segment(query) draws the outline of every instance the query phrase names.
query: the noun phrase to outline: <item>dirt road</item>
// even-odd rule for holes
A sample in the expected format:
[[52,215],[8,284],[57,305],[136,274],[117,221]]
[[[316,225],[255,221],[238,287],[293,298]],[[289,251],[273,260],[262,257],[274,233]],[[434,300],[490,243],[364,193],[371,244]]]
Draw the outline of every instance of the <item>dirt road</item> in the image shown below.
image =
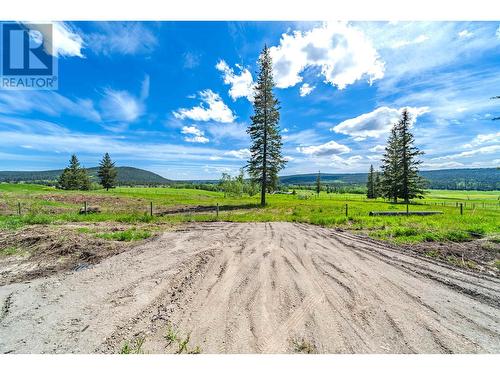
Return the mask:
[[500,352],[500,281],[495,278],[454,269],[431,260],[412,256],[354,235],[313,226],[288,223],[207,223],[194,224],[177,231],[164,233],[160,237],[106,260],[90,269],[0,287],[0,351],[17,353],[118,352],[124,343],[136,337],[146,338],[142,350],[151,353],[164,353],[176,350],[164,337],[167,326],[172,325],[183,335],[190,334],[189,346],[199,345],[203,353],[283,353],[301,351],[325,353],[453,353]]

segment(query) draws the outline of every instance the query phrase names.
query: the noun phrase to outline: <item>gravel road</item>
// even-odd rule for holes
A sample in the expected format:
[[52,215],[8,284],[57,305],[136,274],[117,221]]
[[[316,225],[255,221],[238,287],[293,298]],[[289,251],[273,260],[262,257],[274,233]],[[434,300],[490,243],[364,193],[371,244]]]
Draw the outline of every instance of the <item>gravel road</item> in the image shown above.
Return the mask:
[[125,342],[140,337],[145,339],[143,350],[149,353],[168,353],[176,350],[165,338],[166,327],[171,325],[182,335],[189,336],[189,347],[199,346],[203,353],[290,353],[304,351],[323,353],[500,353],[500,279],[456,269],[430,259],[406,254],[394,248],[355,235],[310,225],[289,223],[200,223],[163,234],[87,269],[0,287],[0,353],[118,353]]

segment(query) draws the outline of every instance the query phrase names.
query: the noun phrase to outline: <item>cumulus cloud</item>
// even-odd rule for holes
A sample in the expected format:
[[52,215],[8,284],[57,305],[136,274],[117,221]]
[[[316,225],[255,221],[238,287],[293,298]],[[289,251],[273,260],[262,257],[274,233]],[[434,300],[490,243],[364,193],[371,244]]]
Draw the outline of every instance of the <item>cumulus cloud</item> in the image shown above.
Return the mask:
[[[48,29],[44,25],[49,24],[46,22],[25,22],[23,23],[32,30],[36,30],[42,34],[46,43],[46,52],[56,57],[77,57],[84,58],[82,51],[84,47],[84,41],[82,37],[69,23],[61,22],[51,22],[52,28],[52,38],[48,37]],[[32,38],[36,38],[36,34],[31,34]]]
[[491,143],[496,143],[500,142],[500,132],[495,133],[485,134],[480,134],[475,137],[471,142],[463,146],[466,148],[471,148],[479,145]]
[[223,73],[223,77],[224,83],[231,86],[229,90],[229,94],[233,101],[241,97],[246,97],[249,101],[253,102],[254,98],[254,88],[255,84],[252,76],[249,70],[237,64],[236,67],[240,73],[235,73],[233,69],[223,60],[221,60],[216,64],[216,69]]
[[[387,135],[392,125],[399,120],[403,108],[397,109],[384,106],[378,108],[371,112],[363,114],[354,118],[346,120],[331,128],[330,130],[335,132],[348,135],[352,137],[356,140],[363,140],[369,137],[377,138],[384,135]],[[412,119],[412,125],[416,121],[418,116],[429,112],[429,107],[407,107]]]
[[315,86],[311,86],[307,83],[304,83],[300,88],[300,96],[303,97],[309,95],[315,88]]
[[297,147],[297,151],[306,155],[317,157],[327,156],[334,155],[342,154],[350,152],[350,148],[344,145],[338,143],[334,141],[330,141],[324,144],[313,146],[305,146]]
[[158,43],[155,34],[141,23],[137,22],[100,22],[95,24],[99,28],[97,32],[86,35],[85,40],[87,45],[94,53],[108,56],[114,54],[130,55],[141,54],[147,54],[153,51]]
[[370,83],[384,76],[384,63],[380,60],[377,52],[363,32],[357,28],[344,22],[333,22],[325,23],[306,32],[298,31],[283,34],[279,45],[271,47],[270,51],[273,61],[273,71],[277,87],[284,88],[294,86],[302,81],[302,73],[308,68],[318,68],[326,83],[332,84],[341,89],[363,78],[367,78]]
[[230,108],[224,103],[219,95],[208,89],[198,93],[202,101],[199,105],[192,108],[191,109],[181,108],[173,113],[176,118],[183,119],[187,118],[196,121],[213,121],[225,123],[233,122],[235,118]]
[[238,150],[233,150],[225,152],[224,155],[233,157],[239,159],[246,159],[250,157],[251,155],[251,153],[249,149],[240,149]]
[[181,133],[185,135],[184,139],[186,142],[199,143],[208,143],[209,139],[204,136],[204,132],[198,128],[194,125],[190,126],[184,126],[182,129]]
[[331,158],[331,164],[329,165],[336,166],[340,165],[346,167],[351,167],[359,164],[359,163],[363,158],[363,157],[359,155],[355,155],[348,158],[344,158],[338,155],[332,155]]

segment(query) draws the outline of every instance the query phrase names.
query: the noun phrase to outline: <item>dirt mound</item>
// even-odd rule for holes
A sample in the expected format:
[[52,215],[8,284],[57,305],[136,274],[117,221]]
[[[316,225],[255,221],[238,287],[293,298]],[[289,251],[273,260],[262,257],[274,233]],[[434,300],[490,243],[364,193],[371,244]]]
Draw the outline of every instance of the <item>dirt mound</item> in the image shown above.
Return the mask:
[[47,226],[32,226],[14,231],[0,231],[0,250],[10,249],[14,254],[8,257],[0,257],[0,285],[4,285],[9,283],[29,280],[63,271],[79,269],[93,265],[110,256],[118,254],[126,248],[124,244],[109,241],[78,232],[71,228]]

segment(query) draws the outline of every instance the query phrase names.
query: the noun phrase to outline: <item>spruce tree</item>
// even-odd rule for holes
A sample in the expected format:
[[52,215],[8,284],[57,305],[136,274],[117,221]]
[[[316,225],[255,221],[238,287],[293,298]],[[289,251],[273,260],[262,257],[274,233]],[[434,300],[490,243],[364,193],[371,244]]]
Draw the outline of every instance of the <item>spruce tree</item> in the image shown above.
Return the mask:
[[374,199],[380,197],[381,193],[380,192],[380,185],[381,183],[380,178],[380,174],[379,172],[375,172],[375,176],[373,184]]
[[69,166],[64,169],[58,181],[58,186],[63,189],[68,190],[89,190],[91,186],[91,182],[86,170],[80,166],[79,160],[74,153],[71,157]]
[[375,198],[374,178],[374,169],[372,164],[370,167],[370,169],[368,174],[367,183],[367,198],[371,199]]
[[410,199],[417,197],[422,197],[424,192],[424,182],[418,173],[418,167],[422,162],[416,158],[424,153],[414,145],[414,137],[410,130],[411,118],[406,107],[402,112],[400,120],[397,125],[400,165],[400,197],[403,199],[405,203],[409,203]]
[[284,167],[286,162],[281,153],[282,143],[280,132],[278,125],[280,117],[279,110],[279,103],[273,93],[274,82],[272,71],[272,60],[270,54],[269,48],[265,46],[259,58],[259,70],[257,83],[255,89],[254,101],[253,105],[254,109],[254,114],[251,118],[251,124],[247,130],[252,142],[250,149],[251,155],[246,166],[252,179],[260,184],[261,192],[261,205],[264,206],[266,202],[266,192],[276,189],[278,181],[278,172]]
[[320,171],[319,171],[317,176],[316,183],[316,191],[318,195],[318,197],[321,191],[321,178]]
[[380,187],[382,196],[396,203],[400,192],[400,180],[401,174],[399,152],[400,151],[398,133],[398,124],[394,124],[392,128],[385,148],[385,152],[382,159],[382,177]]
[[115,163],[111,159],[108,153],[105,154],[99,165],[98,176],[100,180],[100,184],[108,191],[110,188],[114,188],[116,185],[117,170],[116,172]]

